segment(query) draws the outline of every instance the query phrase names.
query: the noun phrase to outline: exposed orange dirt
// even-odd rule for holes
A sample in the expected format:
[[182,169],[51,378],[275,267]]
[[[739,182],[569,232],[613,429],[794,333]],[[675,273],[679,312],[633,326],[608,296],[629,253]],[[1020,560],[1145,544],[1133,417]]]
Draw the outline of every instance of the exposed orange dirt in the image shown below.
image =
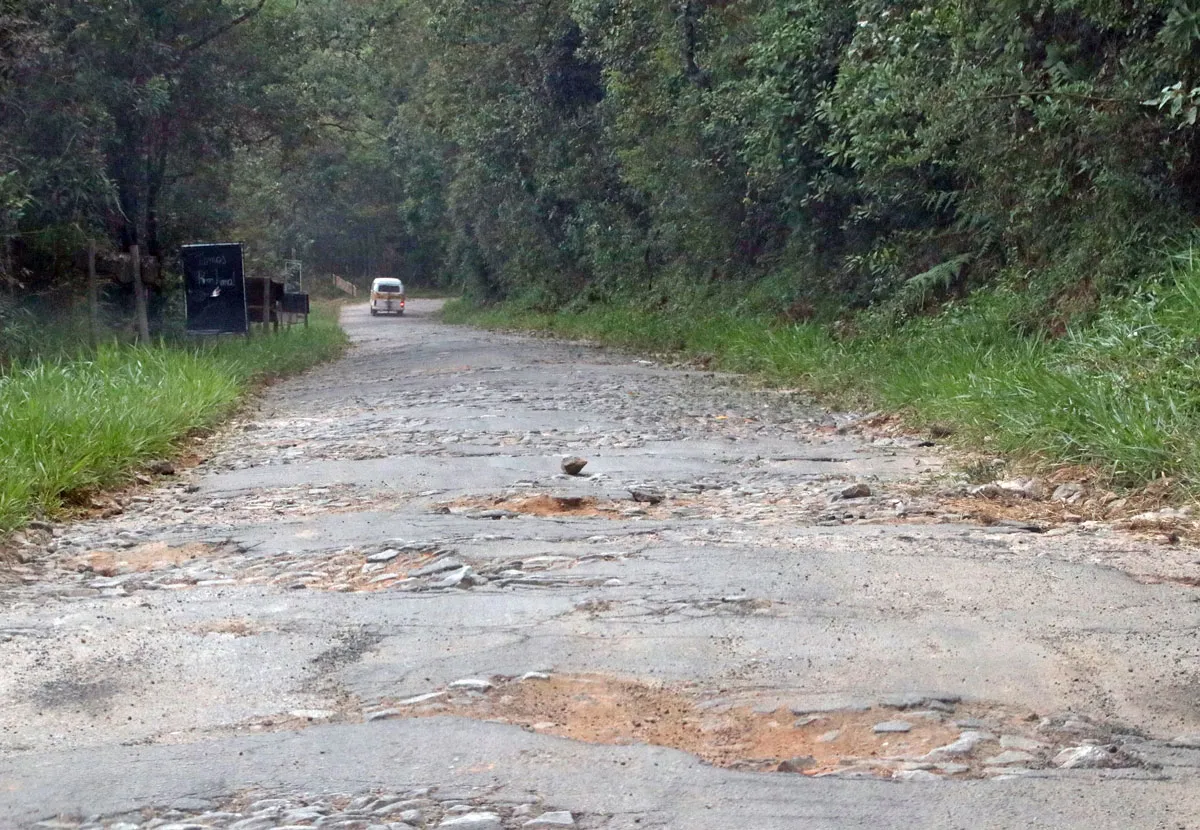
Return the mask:
[[1190,518],[1159,516],[1142,518],[1132,512],[1141,509],[1152,510],[1163,505],[1150,499],[1140,499],[1122,504],[1115,510],[1069,506],[1049,502],[1010,498],[1001,499],[977,497],[962,497],[943,501],[940,508],[951,513],[957,513],[986,526],[1005,521],[1027,522],[1049,528],[1054,526],[1076,524],[1085,521],[1107,521],[1117,528],[1149,541],[1172,544],[1186,539],[1191,542],[1200,541],[1200,527]]
[[[742,707],[706,707],[686,692],[634,681],[597,676],[556,676],[549,679],[506,683],[486,693],[451,697],[434,704],[412,707],[411,717],[451,714],[513,724],[536,731],[590,743],[607,744],[647,743],[686,751],[715,766],[760,771],[792,771],[812,775],[878,759],[881,775],[888,767],[888,759],[917,757],[956,739],[960,731],[936,720],[886,709],[863,712],[831,712],[799,719],[784,708],[766,714]],[[877,734],[872,730],[877,723],[900,718],[913,724],[910,732]]]
[[130,571],[147,572],[182,564],[189,561],[214,555],[217,551],[212,545],[198,543],[173,546],[160,542],[155,542],[120,551],[94,550],[75,560],[76,567],[88,569],[102,576],[111,576]]
[[[545,494],[488,497],[458,500],[444,505],[453,509],[482,510],[504,510],[523,515],[542,517],[569,517],[619,519],[624,517],[624,510],[636,509],[650,515],[667,515],[666,503],[655,505],[633,501],[624,502],[583,496],[564,496]],[[687,503],[671,498],[671,506],[676,507],[683,506]]]
[[198,633],[205,634],[211,633],[231,635],[235,637],[249,637],[262,632],[262,627],[253,620],[245,618],[226,618],[228,619],[215,620],[197,625],[194,630]]
[[[263,579],[234,572],[232,577],[248,582],[270,582],[278,584],[303,583],[304,587],[315,590],[368,591],[384,590],[407,578],[410,571],[429,563],[435,557],[431,551],[401,553],[387,563],[366,563],[362,553],[356,549],[331,555],[313,563],[313,571],[301,578],[285,572]],[[103,576],[114,576],[131,572],[147,573],[175,567],[200,559],[218,560],[236,550],[227,546],[195,543],[174,546],[159,542],[117,551],[102,549],[91,551],[70,561],[73,567]]]

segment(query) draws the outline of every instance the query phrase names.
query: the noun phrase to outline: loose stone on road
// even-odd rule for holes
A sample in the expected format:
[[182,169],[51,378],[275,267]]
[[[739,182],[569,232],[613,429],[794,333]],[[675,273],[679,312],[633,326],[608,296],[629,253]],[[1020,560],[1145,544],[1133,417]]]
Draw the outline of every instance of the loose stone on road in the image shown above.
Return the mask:
[[1200,828],[1200,553],[1184,544],[1162,545],[1082,515],[1056,527],[1015,510],[977,524],[972,504],[1020,500],[1050,510],[1099,510],[1105,500],[1080,488],[1015,478],[979,487],[959,476],[931,440],[878,429],[879,418],[826,413],[793,391],[759,389],[740,378],[637,360],[583,345],[449,327],[436,321],[436,301],[412,300],[404,318],[371,318],[364,307],[347,307],[343,320],[356,345],[342,361],[269,388],[259,403],[201,449],[202,463],[161,465],[164,481],[116,497],[105,518],[33,527],[18,540],[22,561],[0,578],[0,826],[60,828],[488,828],[1028,828]]

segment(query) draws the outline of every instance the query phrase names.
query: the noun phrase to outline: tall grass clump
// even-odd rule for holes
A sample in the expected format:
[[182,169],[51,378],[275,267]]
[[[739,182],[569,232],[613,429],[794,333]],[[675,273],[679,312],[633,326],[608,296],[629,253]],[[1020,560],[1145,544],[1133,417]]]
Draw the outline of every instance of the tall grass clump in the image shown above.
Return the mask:
[[1071,325],[1057,338],[1009,326],[1011,298],[988,294],[939,316],[850,343],[839,365],[853,369],[859,383],[881,404],[909,410],[921,418],[957,422],[976,446],[1056,463],[1085,465],[1104,471],[1115,484],[1137,486],[1161,477],[1172,477],[1191,487],[1200,482],[1200,456],[1193,438],[1200,423],[1200,348],[1200,269],[1190,257],[1174,262],[1163,279],[1130,296],[1111,299],[1092,319]]
[[954,423],[964,443],[990,453],[1012,455],[1035,463],[1085,465],[1101,472],[1115,485],[1134,487],[1168,476],[1190,490],[1200,485],[1200,293],[1200,246],[1192,245],[1168,262],[1159,278],[1119,297],[1110,297],[1094,313],[1053,334],[1013,322],[1022,318],[1027,300],[1017,289],[996,288],[944,306],[938,314],[897,323],[887,314],[862,314],[837,337],[830,327],[815,323],[791,324],[727,297],[653,309],[616,301],[571,312],[539,313],[502,306],[479,310],[462,301],[448,305],[447,320],[538,330],[648,351],[674,351],[707,357],[710,366],[753,374],[774,383],[802,385],[835,405],[883,407],[905,412],[916,423]]
[[12,531],[36,516],[52,516],[62,508],[65,498],[119,483],[139,464],[171,453],[181,439],[195,430],[213,425],[233,409],[243,394],[258,380],[295,372],[337,355],[346,343],[331,308],[315,309],[312,327],[288,329],[276,335],[259,335],[210,343],[164,342],[149,346],[103,345],[91,352],[13,363],[0,377],[0,532]]

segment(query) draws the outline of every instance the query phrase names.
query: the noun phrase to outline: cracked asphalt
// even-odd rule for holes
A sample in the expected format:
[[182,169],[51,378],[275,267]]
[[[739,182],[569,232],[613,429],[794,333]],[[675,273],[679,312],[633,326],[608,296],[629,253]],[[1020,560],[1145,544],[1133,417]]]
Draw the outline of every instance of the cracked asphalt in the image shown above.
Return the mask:
[[[337,826],[351,828],[576,826],[594,828],[1200,828],[1200,588],[1200,550],[1157,544],[1091,521],[1036,534],[1016,524],[975,525],[949,508],[944,493],[961,483],[938,447],[821,410],[795,391],[758,389],[741,378],[652,363],[582,345],[447,326],[436,320],[437,301],[412,300],[405,318],[373,318],[359,305],[343,312],[354,346],[342,360],[275,386],[202,449],[203,463],[121,497],[120,515],[30,531],[24,559],[0,584],[0,826],[77,828]],[[559,470],[566,455],[589,459],[579,477]],[[838,498],[851,484],[868,484],[869,497]]]

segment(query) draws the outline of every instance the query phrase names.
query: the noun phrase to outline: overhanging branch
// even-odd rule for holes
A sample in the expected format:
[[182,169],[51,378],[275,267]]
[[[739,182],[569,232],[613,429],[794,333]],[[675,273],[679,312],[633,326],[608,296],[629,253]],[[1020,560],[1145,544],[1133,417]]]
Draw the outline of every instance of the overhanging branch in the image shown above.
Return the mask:
[[385,142],[389,140],[387,136],[373,131],[351,126],[332,120],[323,120],[316,122],[316,126],[333,128],[349,134],[361,134]]
[[228,32],[257,16],[265,7],[267,0],[259,0],[257,4],[224,25],[219,27],[188,46],[183,51],[181,57],[185,58],[191,54],[201,49],[209,43],[221,37]]

